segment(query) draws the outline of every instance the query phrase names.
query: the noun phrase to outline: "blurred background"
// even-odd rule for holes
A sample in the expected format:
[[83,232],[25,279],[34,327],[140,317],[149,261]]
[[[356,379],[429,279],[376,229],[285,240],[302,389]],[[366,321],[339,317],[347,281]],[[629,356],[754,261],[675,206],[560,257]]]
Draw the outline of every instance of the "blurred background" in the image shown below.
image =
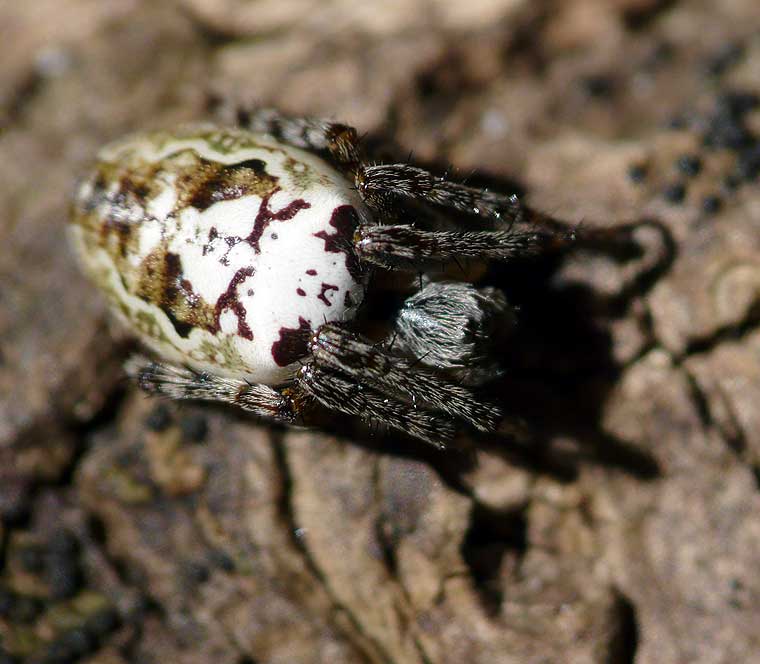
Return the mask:
[[[756,0],[224,0],[0,0],[0,663],[40,662],[273,664],[592,662],[597,663],[760,662],[760,412],[760,10]],[[353,123],[371,146],[389,143],[401,155],[503,191],[520,191],[530,204],[580,228],[603,229],[597,240],[566,256],[500,268],[490,274],[517,307],[518,331],[504,343],[505,379],[493,388],[531,432],[529,443],[476,443],[472,454],[438,453],[404,439],[334,423],[330,433],[280,430],[219,409],[147,399],[124,381],[120,368],[129,344],[107,321],[102,300],[77,270],[64,236],[70,191],[100,145],[129,131],[208,117],[210,103],[221,98]]]

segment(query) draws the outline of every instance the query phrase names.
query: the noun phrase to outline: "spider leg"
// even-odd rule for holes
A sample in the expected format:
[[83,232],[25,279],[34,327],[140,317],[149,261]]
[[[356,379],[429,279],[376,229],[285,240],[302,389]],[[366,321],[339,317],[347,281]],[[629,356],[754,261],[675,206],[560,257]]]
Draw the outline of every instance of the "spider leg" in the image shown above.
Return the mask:
[[404,301],[395,321],[394,338],[399,350],[419,359],[421,364],[445,371],[468,385],[481,385],[499,376],[501,371],[498,361],[501,347],[515,323],[514,313],[501,290],[492,287],[478,288],[468,283],[452,281],[434,281],[427,283]]
[[296,380],[299,387],[326,408],[360,418],[368,423],[379,422],[442,449],[454,436],[455,428],[450,418],[426,410],[420,409],[403,401],[391,398],[367,386],[335,372],[321,368],[311,361],[299,370]]
[[381,267],[417,270],[421,263],[443,262],[466,258],[506,261],[516,257],[532,256],[559,247],[573,240],[572,234],[560,234],[539,230],[524,231],[512,230],[480,231],[429,231],[402,224],[383,226],[365,225],[358,228],[355,234],[355,246],[360,257]]
[[234,405],[262,417],[286,423],[293,423],[301,410],[299,401],[289,394],[261,384],[253,384],[243,380],[230,379],[169,364],[156,363],[141,355],[134,355],[125,363],[125,369],[128,375],[136,380],[141,389],[151,394],[162,395],[175,399],[188,399],[220,402]]
[[369,206],[378,209],[384,209],[395,198],[400,197],[414,200],[427,204],[439,205],[459,211],[496,220],[504,220],[510,223],[528,221],[535,213],[523,207],[516,195],[506,196],[456,183],[417,167],[398,163],[361,166],[358,170],[355,177],[356,186]]
[[[253,108],[237,107],[234,111],[234,123],[252,132],[269,134],[279,142],[318,153],[326,158],[339,168],[354,172],[359,163],[358,144],[359,140],[356,131],[353,127],[316,118],[291,117],[271,108]],[[224,109],[225,114],[229,115],[229,111]]]
[[356,383],[409,403],[415,408],[426,409],[446,414],[465,421],[481,431],[493,432],[503,417],[498,406],[481,398],[471,389],[443,378],[417,362],[393,355],[364,338],[339,325],[326,324],[319,327],[312,337],[309,348],[313,358],[313,362],[318,368],[346,376]]

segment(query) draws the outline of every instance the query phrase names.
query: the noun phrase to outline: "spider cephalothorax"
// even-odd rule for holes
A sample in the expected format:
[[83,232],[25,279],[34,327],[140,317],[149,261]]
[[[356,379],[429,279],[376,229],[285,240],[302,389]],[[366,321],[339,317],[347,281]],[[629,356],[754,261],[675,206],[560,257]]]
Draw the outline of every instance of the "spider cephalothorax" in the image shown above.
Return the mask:
[[[79,185],[73,204],[71,234],[84,268],[106,294],[114,311],[155,355],[157,362],[136,355],[126,367],[144,389],[174,397],[229,402],[262,416],[290,423],[301,421],[313,404],[383,423],[434,444],[444,445],[463,423],[482,431],[495,431],[502,416],[498,405],[478,394],[477,387],[494,375],[493,334],[509,311],[502,292],[458,281],[420,279],[420,289],[404,302],[385,343],[375,343],[357,333],[355,324],[370,283],[370,267],[424,272],[426,268],[462,258],[502,260],[539,251],[556,240],[556,235],[532,224],[537,216],[516,199],[460,185],[408,164],[367,164],[360,157],[356,132],[350,127],[316,120],[288,118],[270,110],[238,113],[238,126],[192,125],[173,131],[135,134],[104,148],[94,169]],[[442,228],[426,210],[447,210],[493,222],[489,230]]]

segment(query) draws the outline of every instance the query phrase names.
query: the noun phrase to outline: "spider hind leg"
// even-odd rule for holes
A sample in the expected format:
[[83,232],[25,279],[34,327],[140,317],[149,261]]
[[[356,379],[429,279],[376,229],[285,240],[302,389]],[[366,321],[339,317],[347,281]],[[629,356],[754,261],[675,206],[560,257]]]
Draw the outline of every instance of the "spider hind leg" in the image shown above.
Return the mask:
[[350,126],[317,118],[305,117],[291,117],[271,108],[259,108],[242,106],[222,105],[217,110],[217,115],[226,122],[237,125],[252,132],[268,134],[280,142],[295,147],[311,151],[324,157],[335,166],[344,171],[353,173],[358,168],[360,161],[358,146],[359,141],[356,130]]
[[230,404],[264,418],[285,423],[293,423],[299,414],[299,404],[285,393],[265,385],[250,383],[244,380],[226,378],[203,372],[197,372],[187,368],[171,364],[154,362],[141,355],[133,355],[125,364],[126,373],[135,380],[141,389],[150,394],[163,395],[173,399],[192,400],[200,400]]

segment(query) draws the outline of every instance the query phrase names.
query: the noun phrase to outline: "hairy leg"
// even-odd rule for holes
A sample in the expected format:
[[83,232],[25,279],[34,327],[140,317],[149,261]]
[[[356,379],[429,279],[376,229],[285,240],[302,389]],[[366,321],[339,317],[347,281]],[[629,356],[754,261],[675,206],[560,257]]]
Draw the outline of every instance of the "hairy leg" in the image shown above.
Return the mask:
[[300,410],[298,402],[285,393],[264,385],[249,383],[243,380],[237,380],[215,376],[204,372],[196,372],[186,368],[168,364],[156,363],[141,355],[133,355],[124,366],[128,375],[135,379],[141,389],[152,394],[163,395],[175,399],[188,399],[220,402],[233,405],[262,417],[286,423],[294,423]]
[[381,393],[357,384],[348,378],[323,370],[312,364],[307,364],[299,371],[294,387],[278,390],[264,385],[250,384],[245,381],[224,378],[169,364],[156,363],[143,356],[135,355],[129,359],[125,366],[127,373],[148,393],[176,399],[202,400],[225,403],[239,407],[258,416],[292,425],[302,415],[304,402],[312,398],[326,408],[363,419],[372,423],[380,423],[442,448],[454,437],[455,429],[450,419],[386,397]]
[[453,182],[417,167],[406,164],[388,164],[366,165],[362,163],[357,132],[352,126],[317,118],[288,116],[272,108],[254,108],[221,106],[217,112],[225,120],[254,132],[265,133],[286,144],[315,152],[326,158],[343,171],[353,175],[357,188],[369,206],[380,210],[392,207],[391,200],[399,197],[411,199],[427,204],[433,204],[480,216],[509,222],[534,221],[538,214],[523,207],[516,196],[505,196]]
[[365,225],[356,230],[355,243],[359,256],[368,261],[387,268],[397,268],[413,270],[430,263],[453,261],[463,258],[506,261],[510,259],[534,255],[557,248],[572,241],[572,235],[561,235],[550,232],[535,230],[527,231],[507,230],[485,231],[429,231],[402,224],[386,226]]
[[310,343],[310,351],[316,366],[351,378],[354,383],[379,391],[395,399],[400,399],[411,404],[414,409],[427,409],[449,415],[467,422],[481,431],[491,432],[496,429],[502,417],[499,407],[478,395],[473,390],[446,379],[414,361],[390,353],[342,326],[334,324],[324,324],[314,334]]
[[309,363],[300,369],[297,378],[297,383],[303,390],[326,408],[360,418],[368,423],[377,423],[390,427],[442,449],[455,436],[455,428],[450,418],[417,408],[413,405],[391,398],[336,372],[322,369],[314,363]]
[[522,206],[516,195],[506,196],[460,184],[439,176],[434,175],[423,169],[406,164],[379,164],[362,166],[357,172],[355,180],[357,188],[369,206],[381,210],[398,197],[414,200],[426,204],[437,205],[486,218],[506,221],[510,223],[529,221],[537,214]]

